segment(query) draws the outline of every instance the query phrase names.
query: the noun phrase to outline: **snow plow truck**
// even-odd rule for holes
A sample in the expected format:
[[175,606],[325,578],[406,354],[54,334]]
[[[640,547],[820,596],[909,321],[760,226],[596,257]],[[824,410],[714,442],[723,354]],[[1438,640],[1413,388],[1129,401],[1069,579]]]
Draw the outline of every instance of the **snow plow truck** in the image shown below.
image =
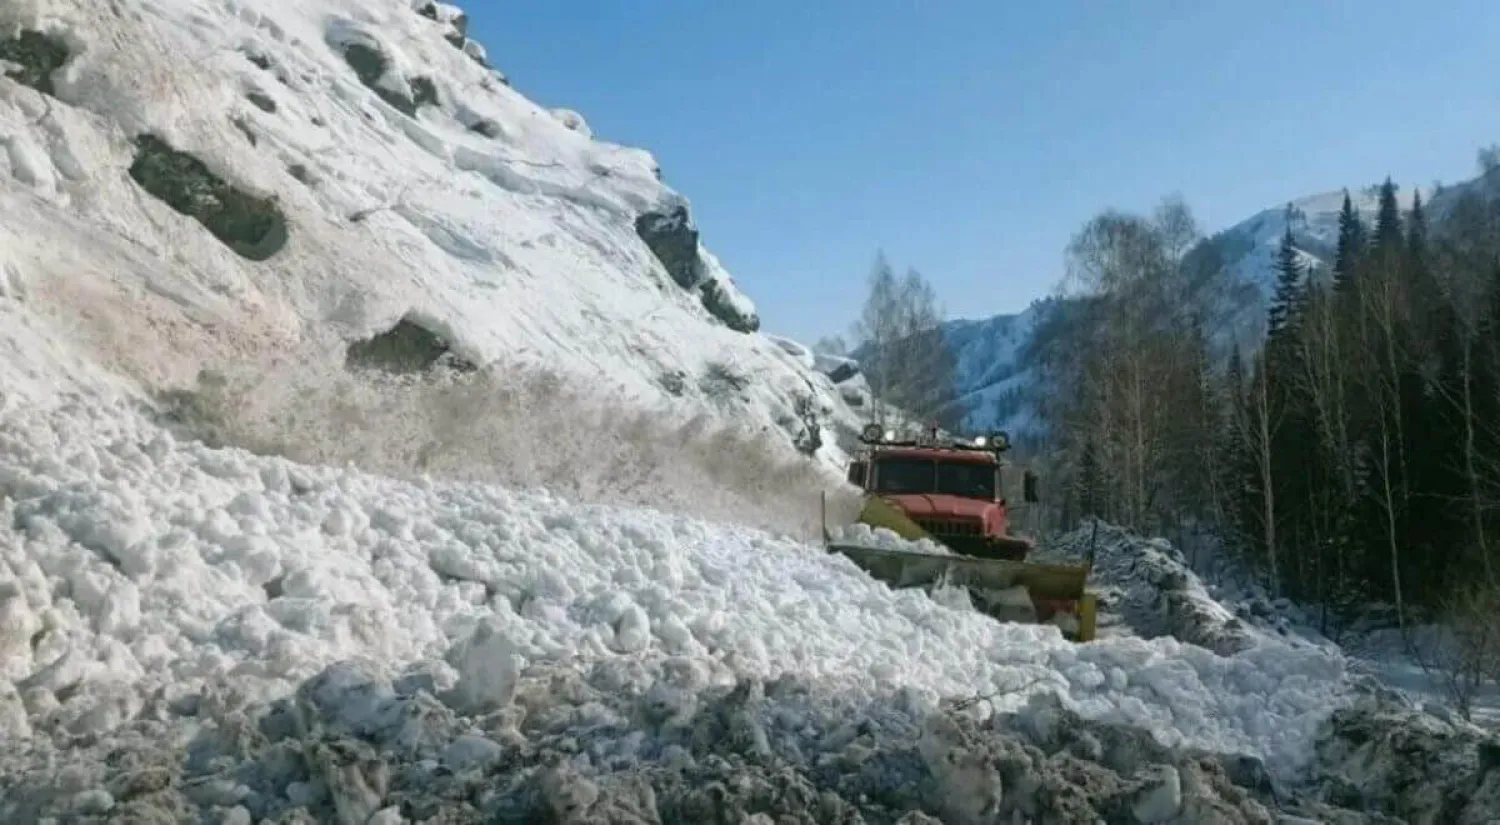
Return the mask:
[[[1007,500],[1003,494],[1001,456],[1011,445],[1004,431],[970,439],[940,438],[936,427],[916,439],[898,440],[894,432],[871,423],[860,434],[861,447],[848,467],[847,480],[861,491],[860,508],[853,521],[870,529],[850,529],[852,524],[829,526],[828,495],[823,496],[822,532],[826,550],[846,556],[873,577],[894,588],[956,586],[966,588],[975,607],[1001,621],[1055,624],[1068,639],[1085,643],[1095,638],[1097,597],[1085,589],[1093,564],[1041,564],[1026,560],[1034,548],[1032,541],[1011,534]],[[883,527],[909,542],[928,540],[950,551],[951,555],[900,549],[878,543],[872,530]],[[1029,504],[1037,501],[1035,476],[1026,473],[1022,496]]]

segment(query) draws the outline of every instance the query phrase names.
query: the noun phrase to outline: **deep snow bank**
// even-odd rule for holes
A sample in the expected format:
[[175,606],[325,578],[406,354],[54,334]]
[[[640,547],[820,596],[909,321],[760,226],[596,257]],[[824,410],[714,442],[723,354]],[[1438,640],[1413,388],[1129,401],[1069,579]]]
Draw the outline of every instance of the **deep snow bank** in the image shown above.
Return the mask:
[[1500,736],[1451,716],[1441,717],[1422,711],[1392,692],[1380,691],[1338,711],[1325,723],[1318,747],[1318,758],[1310,786],[1316,788],[1319,801],[1393,818],[1397,821],[1478,825],[1500,821]]
[[1325,640],[1308,639],[1294,632],[1278,613],[1244,592],[1241,599],[1225,601],[1195,574],[1180,551],[1165,539],[1146,539],[1114,525],[1093,522],[1040,545],[1032,559],[1040,561],[1082,562],[1092,555],[1094,568],[1089,585],[1099,594],[1100,608],[1111,621],[1118,620],[1130,634],[1146,638],[1170,637],[1230,656],[1263,642],[1302,647],[1335,648]]
[[[120,404],[76,398],[59,407],[17,406],[0,418],[0,519],[14,527],[0,534],[5,577],[3,675],[10,688],[0,700],[8,731],[59,742],[100,734],[136,714],[152,696],[181,702],[204,690],[229,690],[249,698],[274,698],[333,661],[365,657],[390,667],[462,652],[481,619],[493,620],[519,663],[572,664],[652,653],[685,657],[708,667],[717,682],[790,673],[840,686],[855,697],[898,684],[927,699],[1005,692],[998,707],[1015,707],[1031,692],[1054,691],[1083,716],[1150,726],[1165,743],[1256,755],[1276,769],[1295,772],[1304,762],[1314,724],[1350,698],[1339,657],[1263,645],[1227,659],[1171,639],[1123,639],[1076,647],[1052,628],[999,624],[971,611],[944,608],[920,593],[888,590],[843,559],[797,542],[649,511],[573,504],[549,494],[456,483],[407,482],[180,442]],[[474,662],[494,662],[495,652],[476,651]]]

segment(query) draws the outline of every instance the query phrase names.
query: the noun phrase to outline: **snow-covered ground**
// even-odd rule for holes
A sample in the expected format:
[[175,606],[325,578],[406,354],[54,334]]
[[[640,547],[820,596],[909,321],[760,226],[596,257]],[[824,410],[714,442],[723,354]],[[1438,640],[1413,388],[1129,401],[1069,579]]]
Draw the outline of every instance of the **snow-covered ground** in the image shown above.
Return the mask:
[[1116,627],[1105,625],[1102,635],[1118,632],[1150,638],[1168,636],[1229,655],[1261,643],[1334,652],[1339,648],[1314,630],[1310,621],[1285,600],[1273,603],[1239,577],[1224,575],[1205,582],[1180,550],[1164,538],[1144,539],[1111,524],[1090,522],[1084,527],[1041,544],[1032,560],[1078,562],[1092,558],[1091,586],[1099,595],[1101,608]]
[[11,711],[15,729],[94,736],[129,717],[155,692],[189,694],[227,673],[249,698],[270,697],[337,660],[368,655],[392,667],[447,653],[487,621],[522,661],[563,663],[646,653],[687,658],[745,676],[790,673],[859,685],[905,685],[928,697],[981,694],[1030,682],[1061,691],[1085,716],[1172,725],[1160,733],[1176,742],[1255,755],[1292,769],[1306,753],[1307,725],[1347,699],[1340,659],[1314,651],[1272,651],[1228,659],[1166,639],[1074,647],[1052,629],[995,623],[975,613],[941,608],[919,593],[887,590],[842,559],[794,541],[644,510],[575,504],[547,495],[481,485],[406,482],[177,441],[125,407],[78,400],[53,409],[18,407],[5,414],[2,462],[7,493],[6,565],[16,585],[7,602],[7,667],[28,712]]
[[[0,117],[9,175],[0,175],[0,730],[0,821],[849,822],[1013,821],[1272,822],[1272,813],[1372,807],[1406,816],[1408,796],[1386,801],[1358,741],[1374,700],[1337,649],[1238,630],[1193,578],[1172,583],[1175,625],[1148,628],[1152,581],[1131,584],[1121,540],[1117,611],[1135,631],[1076,646],[1051,627],[999,624],[952,599],[889,589],[806,539],[818,502],[867,397],[857,367],[768,335],[646,152],[598,141],[579,112],[539,106],[508,87],[453,7],[435,2],[57,2],[0,8]],[[1447,769],[1449,822],[1485,808],[1483,765]],[[1422,717],[1396,727],[1475,755],[1486,740]],[[1381,751],[1379,766],[1423,775]],[[1381,721],[1409,712],[1380,699]]]
[[[1174,638],[1117,637],[1089,645],[1071,645],[1052,627],[1005,624],[870,580],[846,560],[797,541],[653,511],[568,502],[546,493],[453,482],[408,482],[176,440],[129,403],[79,396],[49,404],[9,403],[0,422],[0,465],[7,532],[0,535],[4,577],[1,718],[12,746],[0,760],[5,800],[24,812],[108,809],[134,791],[100,751],[135,751],[157,769],[183,772],[188,803],[264,815],[335,801],[369,814],[390,804],[391,775],[359,792],[331,787],[337,772],[303,750],[348,747],[317,759],[380,761],[368,748],[409,749],[409,770],[434,770],[420,754],[471,767],[503,763],[535,737],[573,740],[569,759],[551,769],[588,775],[591,788],[631,765],[678,765],[686,754],[713,752],[689,730],[721,715],[728,732],[815,775],[820,761],[868,736],[867,751],[937,747],[959,722],[940,711],[940,700],[989,697],[980,710],[1023,713],[1023,720],[991,721],[1009,731],[1045,712],[1134,727],[1144,748],[1199,748],[1219,759],[1249,758],[1277,782],[1294,783],[1311,767],[1320,724],[1358,698],[1338,652],[1262,638],[1227,657]],[[753,710],[713,709],[737,692],[755,691]],[[273,745],[295,733],[302,751],[291,767]],[[312,709],[275,709],[299,685]],[[1061,702],[1053,711],[1028,709],[1028,698],[1047,692]],[[923,783],[942,776],[943,752],[928,755]],[[363,745],[325,743],[320,723]],[[827,724],[864,716],[842,733]],[[524,782],[545,782],[528,768]]]
[[1453,635],[1432,625],[1414,625],[1403,635],[1391,611],[1375,612],[1339,632],[1337,642],[1319,631],[1318,616],[1286,598],[1271,598],[1238,561],[1220,555],[1209,541],[1200,542],[1200,555],[1191,560],[1165,539],[1143,539],[1117,527],[1100,522],[1043,543],[1034,560],[1078,561],[1094,554],[1092,584],[1107,615],[1100,635],[1123,633],[1151,638],[1167,635],[1229,655],[1259,641],[1340,652],[1355,674],[1373,676],[1384,686],[1444,717],[1455,712],[1457,693],[1467,689],[1474,723],[1500,730],[1500,687],[1473,673],[1464,681],[1461,653],[1455,649]]
[[[1368,605],[1359,617],[1342,626],[1332,617],[1302,606],[1285,597],[1273,598],[1241,559],[1224,555],[1210,536],[1192,537],[1196,550],[1191,560],[1166,540],[1143,540],[1106,525],[1099,530],[1098,546],[1115,549],[1101,553],[1096,575],[1106,592],[1118,591],[1137,601],[1146,589],[1131,582],[1142,578],[1172,582],[1168,590],[1195,590],[1192,601],[1213,606],[1195,611],[1233,617],[1228,621],[1209,621],[1208,628],[1229,627],[1237,638],[1245,633],[1268,634],[1287,643],[1339,649],[1348,659],[1351,672],[1371,677],[1405,699],[1443,718],[1461,712],[1465,703],[1472,721],[1490,730],[1500,732],[1500,683],[1496,683],[1495,646],[1486,626],[1473,627],[1469,636],[1461,637],[1451,629],[1409,618],[1404,633],[1391,605]],[[1060,553],[1077,555],[1087,551],[1083,532],[1062,539]],[[1162,632],[1160,622],[1129,622],[1146,636]],[[1156,609],[1148,599],[1147,610]]]
[[1451,628],[1428,624],[1412,624],[1404,632],[1387,616],[1386,620],[1375,626],[1368,622],[1357,623],[1340,637],[1341,646],[1356,664],[1357,669],[1374,675],[1377,679],[1440,715],[1460,713],[1466,708],[1472,721],[1491,730],[1500,731],[1500,684],[1495,681],[1498,671],[1494,642],[1487,642],[1482,652],[1461,647]]

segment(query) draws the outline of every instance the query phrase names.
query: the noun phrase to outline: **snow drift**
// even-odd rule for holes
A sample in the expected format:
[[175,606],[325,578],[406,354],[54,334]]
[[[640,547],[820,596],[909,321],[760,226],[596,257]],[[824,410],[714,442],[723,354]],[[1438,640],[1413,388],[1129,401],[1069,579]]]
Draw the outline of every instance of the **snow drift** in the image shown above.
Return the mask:
[[408,482],[177,441],[127,408],[79,400],[51,410],[16,408],[3,418],[0,464],[8,519],[19,531],[4,534],[6,567],[17,588],[8,597],[7,671],[26,707],[25,727],[78,735],[99,734],[131,716],[155,691],[192,692],[229,673],[235,690],[271,697],[334,661],[365,656],[393,665],[443,655],[484,621],[498,622],[515,654],[531,661],[568,661],[652,651],[716,662],[728,672],[772,676],[786,672],[867,685],[902,683],[933,697],[1014,689],[1018,681],[1063,691],[1086,716],[1173,723],[1161,736],[1293,762],[1306,745],[1304,725],[1341,701],[1341,660],[1314,651],[1250,650],[1230,660],[1170,639],[1074,647],[1053,628],[999,624],[973,612],[942,608],[919,593],[888,590],[843,559],[790,540],[643,510],[573,504],[549,494],[458,483]]
[[1091,588],[1099,592],[1100,608],[1110,620],[1117,620],[1127,633],[1145,638],[1170,637],[1229,656],[1267,640],[1278,644],[1336,648],[1331,642],[1300,634],[1283,619],[1291,611],[1287,605],[1268,611],[1255,593],[1237,592],[1224,599],[1221,590],[1202,581],[1179,550],[1165,539],[1144,539],[1112,524],[1091,522],[1040,546],[1034,560],[1082,562],[1092,557]]
[[[572,750],[557,769],[604,777],[626,760],[673,762],[682,747],[708,761],[707,747],[660,732],[671,718],[693,717],[714,694],[789,679],[819,686],[803,699],[769,702],[742,735],[785,753],[848,750],[864,729],[876,747],[906,752],[944,697],[989,697],[977,710],[1019,711],[1035,693],[1056,693],[1063,709],[1087,719],[1129,724],[1160,746],[1254,759],[1275,776],[1293,776],[1307,766],[1319,722],[1354,699],[1339,656],[1265,643],[1228,658],[1172,639],[1117,639],[1079,647],[1050,627],[999,624],[969,610],[944,607],[918,592],[888,590],[843,559],[795,541],[646,510],[571,503],[549,494],[454,482],[405,481],[176,440],[128,403],[73,397],[54,405],[10,405],[0,420],[0,517],[16,528],[0,534],[0,563],[7,586],[0,598],[0,719],[12,741],[0,769],[10,784],[48,790],[39,799],[12,789],[1,797],[39,805],[98,806],[117,797],[97,749],[142,748],[201,779],[182,787],[202,805],[233,808],[248,795],[203,774],[208,769],[287,770],[286,783],[253,805],[316,806],[329,800],[288,764],[234,730],[281,730],[274,704],[300,688],[324,695],[325,710],[368,737],[444,749],[453,761],[484,761],[496,748],[462,734],[474,721],[423,734],[429,701],[470,720],[527,707],[527,679],[573,694],[578,706],[543,713],[526,734]],[[84,785],[34,783],[38,769],[77,759]],[[825,723],[834,717],[866,719],[834,746]],[[577,737],[586,729],[608,740],[582,762]],[[540,764],[516,765],[515,782],[540,782]],[[366,759],[327,742],[326,760]],[[426,770],[420,747],[405,765]],[[356,806],[387,805],[384,791]],[[900,784],[884,774],[861,781]]]

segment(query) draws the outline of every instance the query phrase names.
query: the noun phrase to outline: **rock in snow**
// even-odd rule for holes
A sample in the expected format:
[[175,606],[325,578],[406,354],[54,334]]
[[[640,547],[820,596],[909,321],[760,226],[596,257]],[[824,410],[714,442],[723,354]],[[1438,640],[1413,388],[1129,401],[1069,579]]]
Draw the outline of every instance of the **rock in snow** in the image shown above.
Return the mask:
[[[115,5],[63,0],[0,9],[0,115],[10,162],[0,195],[0,736],[0,821],[828,823],[1055,822],[1491,821],[1498,809],[1492,737],[1415,711],[1359,684],[1336,649],[1235,629],[1196,581],[1117,541],[1117,609],[1141,630],[1074,646],[1053,627],[995,623],[950,594],[888,590],[843,558],[794,537],[654,510],[571,501],[553,492],[426,476],[426,444],[403,478],[281,457],[275,434],[239,447],[180,436],[161,422],[210,407],[231,369],[277,357],[307,377],[379,372],[400,383],[503,364],[545,367],[577,386],[609,386],[622,406],[690,420],[700,412],[836,464],[841,456],[808,426],[856,427],[853,361],[832,381],[802,347],[760,334],[755,308],[700,239],[685,199],[665,187],[649,154],[597,140],[577,113],[539,107],[498,80],[456,6],[419,0],[323,0]],[[409,413],[378,402],[311,409],[291,397],[276,425],[349,434],[410,414],[456,432],[494,408],[480,401]],[[646,470],[671,475],[681,444],[638,443]],[[775,496],[758,477],[738,497]],[[658,484],[649,473],[610,482]]]

